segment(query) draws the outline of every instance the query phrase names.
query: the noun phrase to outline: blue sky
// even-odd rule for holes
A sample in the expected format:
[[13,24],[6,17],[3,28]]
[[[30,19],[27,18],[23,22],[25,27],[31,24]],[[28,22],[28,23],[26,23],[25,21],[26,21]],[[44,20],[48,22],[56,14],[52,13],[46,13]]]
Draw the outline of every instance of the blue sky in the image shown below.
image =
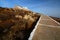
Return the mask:
[[51,16],[58,17],[60,17],[60,0],[0,0],[0,6],[2,7],[6,7],[11,8],[17,5],[17,6],[21,6],[26,7],[33,11],[37,12]]

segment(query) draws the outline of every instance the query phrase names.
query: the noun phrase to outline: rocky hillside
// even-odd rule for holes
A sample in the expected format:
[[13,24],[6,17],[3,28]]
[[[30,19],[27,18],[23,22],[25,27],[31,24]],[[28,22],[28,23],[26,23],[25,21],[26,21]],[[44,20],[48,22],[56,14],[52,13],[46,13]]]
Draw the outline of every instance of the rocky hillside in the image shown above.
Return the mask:
[[0,40],[28,40],[28,38],[35,25],[38,20],[40,16],[38,13],[35,13],[31,11],[21,8],[16,7],[14,8],[4,8],[0,7]]

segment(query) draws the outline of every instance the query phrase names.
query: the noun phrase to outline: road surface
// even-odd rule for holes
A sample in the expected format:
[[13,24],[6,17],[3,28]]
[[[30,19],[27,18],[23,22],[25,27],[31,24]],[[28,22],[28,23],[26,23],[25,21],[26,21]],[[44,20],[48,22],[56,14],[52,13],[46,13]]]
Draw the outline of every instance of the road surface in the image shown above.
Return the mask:
[[29,38],[29,40],[60,40],[60,23],[54,20],[48,16],[44,15],[41,15],[41,16],[37,24],[34,29],[31,33],[31,34]]

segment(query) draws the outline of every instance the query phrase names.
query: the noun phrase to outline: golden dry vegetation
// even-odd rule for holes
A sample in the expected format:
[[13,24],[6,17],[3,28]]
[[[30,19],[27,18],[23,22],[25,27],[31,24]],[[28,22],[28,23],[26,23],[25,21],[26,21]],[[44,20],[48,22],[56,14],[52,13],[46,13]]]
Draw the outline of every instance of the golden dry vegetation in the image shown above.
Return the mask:
[[37,21],[40,16],[39,14],[34,14],[34,12],[22,10],[21,9],[9,8],[4,8],[0,7],[0,40],[28,40],[28,38],[30,34],[30,33],[34,27],[34,25],[35,25]]

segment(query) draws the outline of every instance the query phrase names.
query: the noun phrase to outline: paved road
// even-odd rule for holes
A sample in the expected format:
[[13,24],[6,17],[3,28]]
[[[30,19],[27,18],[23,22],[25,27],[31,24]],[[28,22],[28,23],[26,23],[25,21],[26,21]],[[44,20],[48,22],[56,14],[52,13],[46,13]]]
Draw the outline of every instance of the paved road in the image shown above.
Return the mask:
[[42,15],[40,20],[40,24],[52,25],[56,26],[60,26],[60,24],[59,23],[48,16],[44,15]]
[[[41,15],[39,22],[38,22],[37,26],[35,28],[31,34],[32,37],[29,40],[60,40],[60,23],[54,20],[48,16],[45,16],[45,15]],[[33,36],[32,35],[33,35]]]

